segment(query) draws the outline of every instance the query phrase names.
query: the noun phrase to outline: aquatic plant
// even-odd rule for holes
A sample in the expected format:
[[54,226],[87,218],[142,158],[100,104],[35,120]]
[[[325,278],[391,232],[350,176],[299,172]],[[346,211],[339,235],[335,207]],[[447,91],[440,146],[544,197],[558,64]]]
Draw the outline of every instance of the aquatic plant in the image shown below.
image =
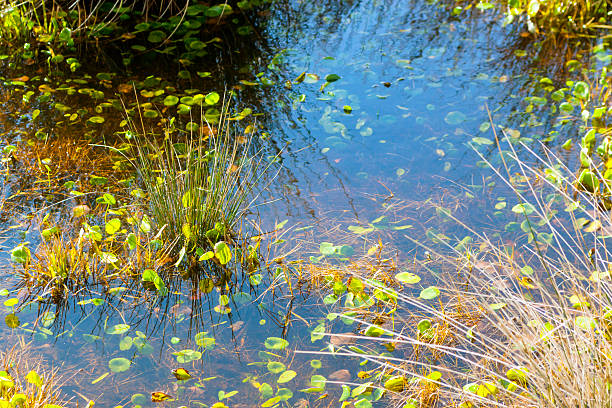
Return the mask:
[[[223,240],[230,242],[234,239],[243,216],[250,211],[263,190],[275,177],[268,171],[272,162],[267,162],[261,150],[254,151],[253,131],[240,134],[233,129],[228,104],[223,104],[216,128],[203,118],[198,130],[181,135],[173,128],[167,129],[163,141],[159,142],[143,133],[134,132],[135,157],[131,160],[147,195],[147,204],[153,219],[162,230],[167,242],[177,243],[189,252],[199,248],[211,247]],[[172,140],[178,135],[178,140]]]
[[[387,294],[393,315],[378,321],[355,315],[353,305],[341,316],[359,322],[361,335],[318,332],[320,336],[344,336],[358,343],[358,348],[332,348],[331,355],[350,355],[376,363],[379,368],[369,372],[367,386],[361,385],[346,394],[368,399],[363,389],[379,385],[393,398],[402,400],[406,407],[431,406],[462,406],[608,407],[612,397],[609,379],[612,375],[612,327],[610,250],[607,245],[612,227],[609,214],[568,168],[548,150],[544,158],[529,150],[536,163],[520,162],[512,144],[504,144],[506,184],[514,190],[518,202],[511,210],[523,219],[524,235],[514,244],[502,243],[464,225],[474,239],[474,245],[446,246],[425,247],[430,253],[425,260],[416,263],[414,272],[400,272],[395,276],[396,284],[391,284],[355,275],[369,291]],[[436,286],[429,286],[415,292],[414,286],[433,269],[442,270],[442,276],[453,277]],[[377,352],[372,342],[392,346]]]
[[8,407],[51,408],[61,408],[64,402],[59,390],[60,384],[57,370],[49,370],[42,367],[39,359],[34,360],[29,346],[21,339],[18,344],[9,349],[0,351],[0,405]]
[[460,14],[462,9],[474,7],[483,10],[494,8],[501,10],[505,13],[505,23],[508,24],[517,19],[524,21],[531,32],[547,34],[555,36],[570,36],[585,35],[601,29],[610,30],[610,14],[612,10],[608,0],[512,0],[498,0],[471,2],[472,1],[455,0],[454,14]]

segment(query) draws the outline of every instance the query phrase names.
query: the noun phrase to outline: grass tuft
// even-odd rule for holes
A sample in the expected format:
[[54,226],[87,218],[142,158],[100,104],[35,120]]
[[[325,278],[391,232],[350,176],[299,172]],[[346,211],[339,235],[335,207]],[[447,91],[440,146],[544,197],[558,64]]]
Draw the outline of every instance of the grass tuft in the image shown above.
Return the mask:
[[[270,163],[266,162],[261,150],[255,150],[253,133],[240,134],[232,128],[228,105],[224,103],[217,128],[212,131],[197,134],[193,133],[180,135],[173,129],[167,129],[162,141],[145,137],[144,133],[135,132],[134,142],[137,155],[131,160],[147,195],[150,213],[168,242],[174,243],[190,252],[198,248],[209,248],[221,240],[232,242],[236,237],[241,219],[254,208],[254,204],[263,189],[273,181],[274,175],[269,173]],[[212,125],[202,123],[200,129],[213,129]]]

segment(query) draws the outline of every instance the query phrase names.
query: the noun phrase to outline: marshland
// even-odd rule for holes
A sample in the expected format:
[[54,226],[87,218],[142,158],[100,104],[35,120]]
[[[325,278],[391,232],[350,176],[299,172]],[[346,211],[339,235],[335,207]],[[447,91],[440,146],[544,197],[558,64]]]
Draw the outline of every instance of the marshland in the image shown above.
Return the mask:
[[612,127],[612,2],[608,0],[228,0],[92,1],[1,0],[0,5],[0,337],[0,407],[359,407],[612,407],[612,247]]

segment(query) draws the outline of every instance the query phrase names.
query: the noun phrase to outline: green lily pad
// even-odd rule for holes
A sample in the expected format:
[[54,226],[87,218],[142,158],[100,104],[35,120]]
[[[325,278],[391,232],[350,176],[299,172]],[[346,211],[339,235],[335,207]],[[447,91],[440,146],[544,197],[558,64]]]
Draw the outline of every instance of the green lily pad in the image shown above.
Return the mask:
[[112,372],[117,373],[124,372],[130,369],[131,364],[130,360],[129,360],[125,358],[115,358],[109,361],[109,367]]
[[266,348],[274,350],[281,350],[286,348],[289,344],[290,343],[286,340],[281,338],[275,337],[269,337],[265,340],[264,344]]

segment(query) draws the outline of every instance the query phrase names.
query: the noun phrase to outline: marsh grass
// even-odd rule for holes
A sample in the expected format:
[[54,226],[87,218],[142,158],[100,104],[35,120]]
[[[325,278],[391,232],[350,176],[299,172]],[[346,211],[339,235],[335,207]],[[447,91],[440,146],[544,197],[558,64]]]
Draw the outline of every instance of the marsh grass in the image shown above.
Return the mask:
[[14,184],[13,190],[24,196],[55,194],[62,196],[68,196],[71,188],[67,187],[72,184],[74,188],[84,193],[96,191],[99,187],[90,182],[90,176],[103,177],[107,179],[113,187],[117,187],[116,182],[122,175],[123,170],[118,161],[114,160],[112,155],[103,154],[86,142],[66,139],[53,139],[48,141],[32,140],[15,145],[13,151],[7,158],[7,175]]
[[8,401],[9,406],[22,406],[30,408],[61,407],[65,403],[60,393],[61,385],[57,369],[48,370],[41,365],[39,359],[35,359],[28,344],[22,340],[11,348],[0,351],[0,380],[2,384],[0,388],[0,401]]
[[[370,289],[384,292],[394,299],[398,309],[393,318],[394,325],[381,325],[386,334],[346,335],[361,345],[394,343],[394,354],[376,353],[365,355],[346,348],[333,349],[332,355],[350,355],[376,363],[379,369],[371,380],[387,390],[388,395],[400,405],[411,407],[427,406],[570,407],[610,407],[612,403],[612,307],[611,254],[607,247],[612,231],[611,215],[599,205],[599,198],[585,192],[573,172],[566,168],[561,160],[543,147],[544,155],[539,155],[526,146],[520,147],[531,155],[533,162],[521,161],[508,138],[504,138],[505,172],[495,171],[514,192],[520,204],[516,211],[530,226],[530,230],[512,244],[503,243],[454,219],[472,234],[475,244],[460,249],[450,246],[427,247],[415,240],[416,244],[431,252],[433,261],[417,262],[416,267],[424,273],[441,270],[443,279],[438,286],[441,294],[430,301],[413,294],[409,287],[400,289],[366,277],[359,277]],[[372,320],[352,315],[352,319],[363,327],[372,326]],[[348,268],[346,273],[360,276]]]
[[[256,148],[253,133],[240,134],[232,126],[228,104],[224,103],[215,132],[181,134],[173,129],[167,129],[162,141],[146,136],[144,131],[139,132],[134,129],[135,157],[130,159],[138,173],[138,178],[147,195],[147,205],[153,218],[168,242],[174,243],[190,252],[198,248],[209,248],[222,239],[232,243],[239,232],[238,227],[247,213],[254,209],[255,203],[263,191],[275,178],[275,173],[269,170],[273,160],[267,161],[262,150]],[[214,127],[203,120],[200,129],[211,129]]]

